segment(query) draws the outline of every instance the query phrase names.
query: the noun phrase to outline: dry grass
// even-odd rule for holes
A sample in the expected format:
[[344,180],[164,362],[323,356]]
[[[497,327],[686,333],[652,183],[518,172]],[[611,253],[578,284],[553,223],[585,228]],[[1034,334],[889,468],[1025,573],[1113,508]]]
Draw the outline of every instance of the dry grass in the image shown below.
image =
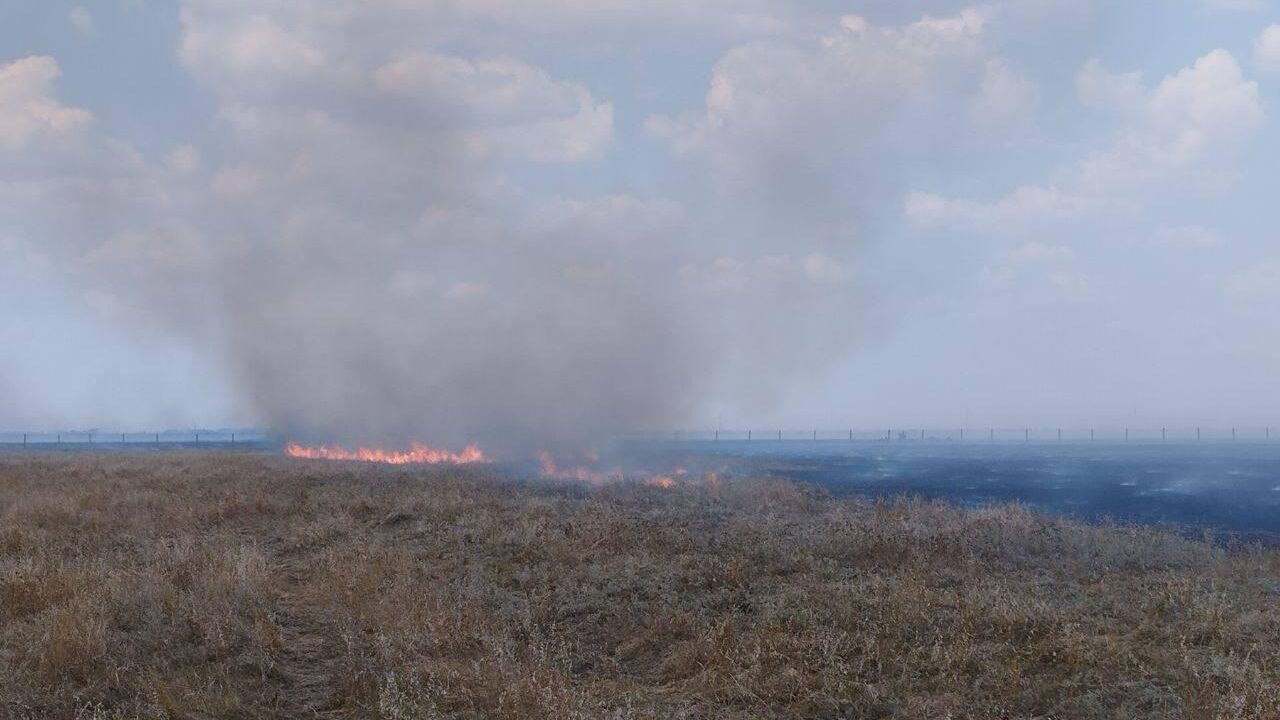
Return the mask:
[[1280,718],[1280,552],[1241,548],[1228,551],[1144,529],[1093,527],[1042,518],[1015,507],[971,513],[918,502],[878,504],[836,501],[798,485],[750,479],[672,490],[623,484],[598,491],[506,481],[485,470],[380,468],[289,461],[264,455],[0,456],[0,717],[37,718],[381,717],[386,718]]

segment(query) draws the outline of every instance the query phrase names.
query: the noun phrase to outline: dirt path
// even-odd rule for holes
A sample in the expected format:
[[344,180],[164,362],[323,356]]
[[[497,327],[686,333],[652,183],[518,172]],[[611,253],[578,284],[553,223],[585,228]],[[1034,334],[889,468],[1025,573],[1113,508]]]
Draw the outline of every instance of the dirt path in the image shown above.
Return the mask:
[[283,718],[333,718],[339,716],[335,687],[340,671],[341,639],[337,636],[335,626],[307,601],[305,589],[308,572],[305,560],[295,555],[277,559],[282,589],[277,597],[278,612],[274,620],[279,630],[281,651],[276,655],[279,691],[277,705],[273,710],[276,716]]

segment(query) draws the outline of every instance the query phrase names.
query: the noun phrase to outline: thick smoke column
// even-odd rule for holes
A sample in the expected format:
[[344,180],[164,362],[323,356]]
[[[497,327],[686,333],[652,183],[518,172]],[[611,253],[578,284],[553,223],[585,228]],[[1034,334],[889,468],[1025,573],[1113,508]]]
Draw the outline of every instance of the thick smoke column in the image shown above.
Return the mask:
[[[766,408],[794,379],[841,357],[860,323],[853,260],[891,182],[879,172],[898,150],[892,129],[935,109],[920,101],[934,86],[980,86],[982,17],[974,13],[884,31],[848,17],[828,36],[799,43],[748,45],[733,51],[716,67],[705,110],[686,117],[649,119],[650,139],[670,143],[685,194],[678,200],[595,193],[580,201],[538,191],[539,182],[576,168],[605,166],[615,147],[614,107],[583,86],[504,53],[430,50],[436,10],[386,3],[324,14],[293,3],[267,3],[251,14],[237,4],[194,2],[185,5],[180,59],[218,106],[214,139],[201,148],[182,147],[160,163],[146,163],[107,141],[70,153],[56,200],[78,210],[50,230],[81,259],[81,275],[117,295],[151,326],[189,338],[222,359],[260,420],[299,440],[385,444],[482,442],[499,453],[541,448],[580,448],[620,432],[672,426],[727,398],[742,408]],[[81,166],[96,157],[96,180]],[[797,76],[761,68],[796,67]]]

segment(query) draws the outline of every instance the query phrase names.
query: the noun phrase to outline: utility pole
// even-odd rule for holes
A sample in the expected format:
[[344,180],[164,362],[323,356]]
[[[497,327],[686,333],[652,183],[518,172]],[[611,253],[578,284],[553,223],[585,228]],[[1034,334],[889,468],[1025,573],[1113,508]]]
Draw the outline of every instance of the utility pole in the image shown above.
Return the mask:
[[750,442],[752,439],[752,431],[750,430],[748,430],[748,435],[747,440]]
[[1060,442],[1062,441],[1062,432],[1061,428],[1057,428],[1057,441]]
[[1166,440],[1167,440],[1167,428],[1162,427],[1162,442]]

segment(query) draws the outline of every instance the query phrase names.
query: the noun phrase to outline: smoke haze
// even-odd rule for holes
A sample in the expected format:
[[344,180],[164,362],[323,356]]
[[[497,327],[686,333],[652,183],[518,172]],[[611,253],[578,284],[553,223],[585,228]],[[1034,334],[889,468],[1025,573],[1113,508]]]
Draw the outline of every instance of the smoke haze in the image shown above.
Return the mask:
[[[989,342],[993,326],[1021,336],[992,351],[1010,359],[1058,357],[1058,339],[1038,319],[1056,313],[1078,347],[1111,348],[1099,361],[1133,350],[1105,325],[1077,320],[1119,294],[1153,246],[1193,254],[1218,243],[1215,214],[1187,212],[1189,196],[1206,209],[1244,166],[1230,164],[1268,122],[1259,87],[1235,52],[1199,46],[1143,75],[1099,60],[1098,6],[1090,3],[901,3],[892,12],[827,3],[600,3],[590,10],[566,2],[185,2],[173,11],[167,53],[191,117],[165,120],[164,142],[119,120],[150,116],[144,107],[96,106],[50,50],[0,58],[0,234],[15,259],[6,272],[23,282],[61,286],[99,325],[121,328],[161,366],[180,355],[208,385],[182,412],[181,381],[154,374],[164,405],[154,413],[72,412],[30,397],[4,410],[0,423],[199,422],[203,412],[262,424],[304,441],[387,444],[481,442],[499,452],[586,447],[619,433],[709,422],[799,417],[818,422],[956,421],[960,406],[1029,423],[1045,399],[1067,408],[1074,390],[1026,380],[1016,394],[1000,388],[1013,371],[988,358],[930,382],[931,362]],[[1269,292],[1265,259],[1245,251],[1204,280],[1216,306]],[[1173,260],[1150,287],[1188,282],[1196,261]],[[40,365],[29,358],[5,366],[8,383],[24,386]],[[110,42],[111,18],[93,18],[94,41],[72,32],[64,43]],[[1247,364],[1266,354],[1241,339],[1227,355]],[[1098,238],[1109,231],[1151,239],[1107,249]],[[1029,48],[1025,37],[1050,26],[1062,29],[1053,42]],[[1097,388],[1129,386],[1128,376],[1103,373]],[[1082,106],[1097,115],[1089,124],[1061,119]],[[876,354],[897,342],[907,348],[899,361]],[[1156,385],[1116,408],[1162,396]],[[1173,412],[1196,413],[1197,398],[1188,394]],[[911,373],[927,376],[914,391],[901,383]],[[1003,316],[1008,307],[1037,308],[1034,315]],[[128,403],[107,393],[87,406]]]

